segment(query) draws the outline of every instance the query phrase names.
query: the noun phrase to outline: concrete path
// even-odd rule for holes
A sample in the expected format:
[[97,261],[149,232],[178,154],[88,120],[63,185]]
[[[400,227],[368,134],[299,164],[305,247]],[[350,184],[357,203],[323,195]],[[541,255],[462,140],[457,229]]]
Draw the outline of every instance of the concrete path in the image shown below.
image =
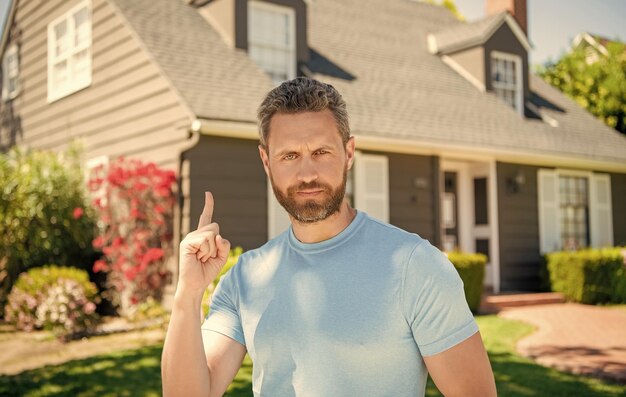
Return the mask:
[[569,372],[616,380],[626,384],[626,310],[570,303],[531,306],[507,309],[499,313],[500,317],[522,321],[538,326],[537,331],[519,341],[517,347],[520,354],[533,359],[540,364]]

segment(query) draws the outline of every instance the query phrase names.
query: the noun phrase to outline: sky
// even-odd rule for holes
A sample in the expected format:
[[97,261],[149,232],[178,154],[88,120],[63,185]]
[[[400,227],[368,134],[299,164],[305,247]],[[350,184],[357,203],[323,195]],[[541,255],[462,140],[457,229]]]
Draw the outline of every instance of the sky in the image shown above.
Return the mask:
[[[530,55],[530,65],[542,64],[551,59],[556,60],[567,51],[572,41],[577,34],[584,31],[622,41],[626,41],[626,0],[527,0],[529,37],[533,49]],[[458,10],[465,16],[468,21],[479,19],[485,16],[485,0],[455,0]],[[0,0],[0,23],[4,23],[10,0]]]
[[[583,31],[626,42],[626,0],[527,0],[529,39],[533,47],[530,56],[530,65],[543,64],[550,59],[555,61],[567,51],[572,41],[577,34]],[[479,19],[485,16],[485,0],[455,0],[457,7],[462,15],[469,21]]]

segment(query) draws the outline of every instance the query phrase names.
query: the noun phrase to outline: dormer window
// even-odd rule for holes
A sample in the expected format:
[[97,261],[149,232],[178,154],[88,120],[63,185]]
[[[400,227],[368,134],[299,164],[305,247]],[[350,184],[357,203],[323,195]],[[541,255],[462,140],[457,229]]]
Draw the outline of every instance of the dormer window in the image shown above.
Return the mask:
[[266,72],[270,75],[275,85],[282,82],[296,77],[296,46],[295,23],[295,13],[293,8],[257,1],[250,1],[248,11],[248,52],[250,57]]
[[497,97],[501,99],[523,115],[523,99],[522,62],[520,57],[516,55],[493,51],[491,54],[491,79],[493,90]]

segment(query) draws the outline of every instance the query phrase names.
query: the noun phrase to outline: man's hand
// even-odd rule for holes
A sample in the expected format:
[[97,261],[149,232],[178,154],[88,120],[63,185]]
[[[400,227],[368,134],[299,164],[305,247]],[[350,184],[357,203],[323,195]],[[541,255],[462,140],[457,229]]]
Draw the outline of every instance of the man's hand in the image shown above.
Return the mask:
[[212,222],[214,202],[211,192],[206,192],[204,208],[200,218],[197,230],[188,234],[180,244],[180,262],[178,288],[180,292],[202,295],[211,282],[215,279],[226,262],[230,251],[230,242],[222,237],[219,233],[219,225]]

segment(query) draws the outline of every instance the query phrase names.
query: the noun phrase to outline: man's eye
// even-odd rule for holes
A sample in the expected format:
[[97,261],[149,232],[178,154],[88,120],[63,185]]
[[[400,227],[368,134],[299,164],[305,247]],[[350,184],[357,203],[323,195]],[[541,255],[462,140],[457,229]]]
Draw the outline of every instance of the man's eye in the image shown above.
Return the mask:
[[283,158],[285,160],[292,160],[296,158],[296,154],[292,153],[288,153],[290,154],[286,154]]
[[317,155],[327,154],[328,152],[326,150],[322,149],[319,150],[314,153]]

